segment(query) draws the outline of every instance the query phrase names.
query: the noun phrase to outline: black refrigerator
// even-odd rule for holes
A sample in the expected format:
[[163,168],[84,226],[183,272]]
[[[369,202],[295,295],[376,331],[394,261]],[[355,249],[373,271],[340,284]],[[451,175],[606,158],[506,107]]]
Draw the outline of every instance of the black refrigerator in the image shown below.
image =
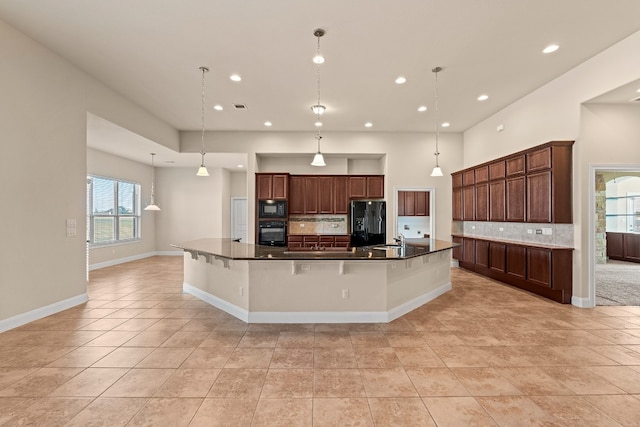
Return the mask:
[[351,246],[355,247],[373,245],[386,244],[386,220],[385,201],[373,200],[355,200],[350,202],[351,240]]

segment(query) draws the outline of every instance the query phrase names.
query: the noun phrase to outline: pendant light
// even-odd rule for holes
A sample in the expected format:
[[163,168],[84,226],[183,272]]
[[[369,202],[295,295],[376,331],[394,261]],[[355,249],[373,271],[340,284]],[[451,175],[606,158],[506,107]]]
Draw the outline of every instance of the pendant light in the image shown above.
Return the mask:
[[155,204],[155,192],[154,188],[155,180],[155,174],[154,159],[155,153],[149,153],[151,154],[151,158],[152,176],[151,185],[150,204],[145,207],[144,210],[149,211],[159,211],[161,210],[158,205]]
[[439,166],[439,155],[440,155],[438,147],[439,141],[439,134],[438,111],[438,73],[443,69],[440,67],[436,67],[431,70],[435,75],[435,134],[436,146],[434,155],[436,160],[436,165],[433,169],[431,176],[434,177],[438,177],[443,176],[443,172]]
[[204,162],[205,152],[204,140],[205,126],[205,73],[210,70],[206,67],[202,66],[198,68],[202,71],[202,84],[201,107],[201,125],[202,123],[201,132],[201,164],[197,172],[196,176],[210,176]]
[[[317,66],[317,103],[311,107],[314,114],[316,114],[316,127],[320,122],[320,116],[325,112],[325,106],[320,103],[320,65],[324,62],[324,58],[320,52],[320,39],[326,32],[322,29],[316,29],[313,34],[317,39],[317,53],[313,60],[313,61]],[[319,127],[318,127],[316,136],[317,144],[317,151],[311,163],[312,166],[322,167],[327,165],[320,150],[320,142],[322,138]]]

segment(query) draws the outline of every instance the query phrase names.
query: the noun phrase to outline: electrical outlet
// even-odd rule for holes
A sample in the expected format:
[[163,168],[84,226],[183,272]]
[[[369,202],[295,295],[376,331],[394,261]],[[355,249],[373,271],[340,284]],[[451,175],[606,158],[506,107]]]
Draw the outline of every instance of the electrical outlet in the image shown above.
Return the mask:
[[531,229],[527,229],[527,234],[533,234],[533,230]]
[[501,232],[505,230],[504,229],[503,227],[499,227],[499,231]]
[[543,234],[542,229],[536,229],[535,232],[536,235],[540,235]]
[[349,297],[349,289],[343,289],[342,292],[342,298],[344,299],[348,299]]
[[310,269],[310,265],[308,264],[302,264],[301,266],[301,270],[305,271],[309,271]]
[[542,228],[541,231],[543,235],[552,235],[552,228]]

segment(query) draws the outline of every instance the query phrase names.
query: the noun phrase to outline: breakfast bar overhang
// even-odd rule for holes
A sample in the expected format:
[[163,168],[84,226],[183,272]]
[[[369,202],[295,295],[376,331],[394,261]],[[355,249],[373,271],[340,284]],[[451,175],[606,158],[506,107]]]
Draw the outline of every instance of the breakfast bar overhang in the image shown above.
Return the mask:
[[433,239],[408,239],[405,247],[390,246],[364,247],[347,250],[292,251],[282,248],[240,243],[231,239],[208,238],[185,242],[175,246],[184,250],[184,291],[248,323],[348,323],[389,322],[434,299],[451,289],[450,271],[452,243]]

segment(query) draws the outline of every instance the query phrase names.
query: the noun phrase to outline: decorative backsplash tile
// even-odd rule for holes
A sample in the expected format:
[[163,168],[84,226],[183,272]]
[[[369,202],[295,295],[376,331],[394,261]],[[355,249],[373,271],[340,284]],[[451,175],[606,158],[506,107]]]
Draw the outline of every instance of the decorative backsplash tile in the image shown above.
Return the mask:
[[453,234],[461,234],[480,237],[487,237],[533,243],[549,244],[574,247],[574,224],[548,224],[526,223],[496,222],[464,221],[454,221],[452,227]]
[[348,234],[348,215],[299,215],[289,217],[288,228],[288,234],[301,234],[320,235],[324,234],[329,235],[344,235]]

